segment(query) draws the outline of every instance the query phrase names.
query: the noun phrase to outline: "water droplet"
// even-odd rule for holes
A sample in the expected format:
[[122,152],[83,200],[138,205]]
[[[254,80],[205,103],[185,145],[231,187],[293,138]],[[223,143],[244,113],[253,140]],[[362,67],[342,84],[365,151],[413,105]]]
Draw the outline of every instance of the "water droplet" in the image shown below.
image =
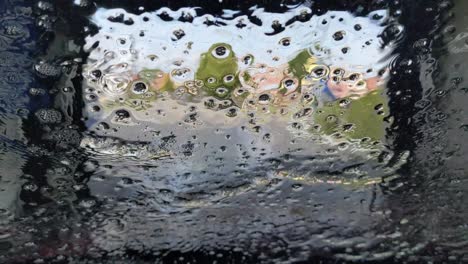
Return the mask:
[[268,94],[263,94],[258,97],[258,102],[261,104],[265,104],[269,103],[270,99],[270,95]]
[[33,96],[36,96],[45,95],[45,93],[46,93],[44,89],[36,88],[30,88],[29,90],[29,94]]
[[354,127],[354,125],[352,124],[347,124],[343,125],[343,131],[349,131],[353,129]]
[[91,73],[92,76],[97,79],[101,77],[102,76],[102,72],[99,70],[93,70]]
[[146,84],[142,82],[137,82],[133,84],[132,91],[136,94],[142,94],[147,92],[148,90],[148,88]]
[[125,119],[130,118],[130,114],[127,110],[121,109],[120,109],[115,112],[115,113],[119,120],[120,119]]
[[243,61],[244,65],[251,65],[253,62],[253,56],[249,54],[250,55],[247,55],[242,58],[242,63]]
[[101,122],[98,124],[98,128],[103,130],[107,130],[111,128],[110,127],[107,123],[103,122]]
[[206,100],[204,104],[206,108],[211,109],[215,107],[215,100],[211,98],[210,98]]
[[185,32],[181,29],[177,29],[179,30],[175,30],[173,33],[174,37],[173,36],[172,40],[175,41],[179,40],[185,36]]
[[209,77],[207,80],[208,83],[211,84],[215,83],[216,82],[216,78],[212,77]]
[[38,188],[39,187],[35,184],[33,183],[28,183],[23,185],[23,190],[33,192],[37,190]]
[[233,81],[234,81],[234,75],[230,74],[231,75],[226,75],[223,79],[225,83],[229,83]]
[[356,80],[360,79],[360,74],[356,73],[351,74],[348,78],[348,80],[352,81],[356,81]]
[[230,51],[226,46],[222,45],[219,45],[221,46],[217,46],[212,52],[212,54],[215,58],[222,59],[226,58],[230,55]]
[[333,75],[342,77],[344,75],[345,71],[345,70],[341,68],[337,68],[335,69],[334,69],[332,73]]
[[292,185],[291,186],[294,191],[299,191],[303,189],[301,184],[294,184]]
[[62,115],[60,111],[53,109],[39,109],[35,114],[41,123],[50,124],[60,123],[62,119]]
[[339,101],[339,106],[343,108],[348,106],[351,102],[349,99],[346,98]]
[[220,87],[216,89],[216,94],[220,96],[224,96],[228,94],[229,90],[223,87]]
[[291,42],[291,39],[289,38],[285,38],[281,39],[279,43],[283,46],[288,47],[286,46],[290,46]]
[[96,201],[92,199],[84,199],[86,200],[81,200],[79,204],[80,206],[85,208],[89,208],[93,207],[96,203]]
[[326,117],[326,122],[331,123],[337,122],[338,119],[337,118],[335,115],[330,115]]
[[234,108],[229,108],[226,113],[226,116],[230,117],[234,117],[237,116],[237,108],[233,107]]
[[328,73],[328,68],[326,66],[320,65],[316,65],[313,69],[312,67],[311,75],[313,78],[318,79],[325,77]]
[[338,31],[333,34],[333,38],[335,41],[339,41],[343,39],[346,33],[344,32],[346,31]]
[[101,111],[101,107],[97,105],[93,105],[91,108],[92,113],[93,112],[97,112]]

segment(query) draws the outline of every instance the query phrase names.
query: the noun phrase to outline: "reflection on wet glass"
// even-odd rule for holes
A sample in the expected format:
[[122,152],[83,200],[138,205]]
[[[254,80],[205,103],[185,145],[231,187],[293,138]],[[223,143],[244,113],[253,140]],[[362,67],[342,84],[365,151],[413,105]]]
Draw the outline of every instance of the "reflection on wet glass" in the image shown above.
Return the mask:
[[[171,200],[157,205],[165,210],[176,211],[212,203],[230,196],[251,192],[253,188],[265,188],[273,181],[284,179],[310,184],[321,182],[358,186],[378,182],[382,176],[394,177],[396,166],[385,167],[391,152],[385,146],[385,129],[390,124],[385,85],[388,78],[388,69],[393,49],[391,42],[384,45],[380,38],[385,24],[393,23],[385,10],[374,11],[366,17],[356,17],[347,12],[329,12],[321,16],[313,15],[306,21],[291,23],[278,33],[272,32],[271,23],[283,24],[297,16],[311,14],[308,8],[295,9],[285,13],[270,13],[255,9],[254,15],[261,20],[262,26],[249,21],[249,16],[238,16],[233,19],[218,18],[209,15],[197,16],[195,9],[183,8],[175,11],[165,8],[151,13],[131,14],[122,9],[101,9],[90,18],[99,28],[99,32],[86,38],[86,48],[90,53],[83,71],[86,124],[93,134],[82,139],[81,146],[98,155],[101,167],[107,163],[115,169],[123,165],[129,172],[121,171],[119,176],[138,178],[153,197],[161,189],[170,190]],[[136,173],[139,167],[128,168],[129,156],[137,164],[152,164],[155,168]],[[191,22],[177,20],[165,21],[157,15],[163,14],[174,18],[191,15]],[[342,171],[342,175],[315,176],[321,170]],[[100,185],[109,183],[92,184],[91,188],[101,195]],[[368,168],[364,171],[358,169],[364,162]],[[260,170],[257,175],[250,172]],[[122,165],[115,164],[117,159]]]
[[[260,119],[284,119],[284,127],[289,123],[299,123],[303,133],[334,137],[334,141],[357,141],[367,138],[375,144],[384,138],[388,112],[385,87],[393,48],[391,42],[384,45],[380,37],[387,23],[393,23],[385,10],[375,11],[364,17],[355,17],[347,12],[332,12],[319,16],[314,15],[307,21],[290,23],[281,33],[271,34],[271,27],[252,24],[247,16],[238,16],[233,19],[214,18],[210,15],[196,16],[195,9],[182,9],[175,11],[164,8],[153,13],[131,14],[121,9],[98,9],[91,19],[100,29],[98,33],[87,38],[86,48],[91,51],[84,71],[87,124],[92,130],[99,121],[114,124],[120,128],[98,132],[99,135],[120,136],[131,130],[144,137],[139,126],[161,130],[161,123],[175,123],[184,119],[184,115],[192,116],[193,125],[201,129],[221,123],[225,126],[238,126],[242,121],[225,119],[233,115],[240,120],[250,111]],[[275,22],[283,24],[296,16],[311,14],[311,9],[300,8],[282,14],[262,12],[261,8],[253,13],[265,25]],[[165,21],[157,15],[162,13],[174,18],[189,14],[193,19],[191,23],[180,21]],[[118,111],[130,111],[127,118],[118,118]],[[163,108],[169,109],[164,116],[158,115]],[[208,21],[223,26],[212,26]],[[242,22],[243,28],[237,25]]]

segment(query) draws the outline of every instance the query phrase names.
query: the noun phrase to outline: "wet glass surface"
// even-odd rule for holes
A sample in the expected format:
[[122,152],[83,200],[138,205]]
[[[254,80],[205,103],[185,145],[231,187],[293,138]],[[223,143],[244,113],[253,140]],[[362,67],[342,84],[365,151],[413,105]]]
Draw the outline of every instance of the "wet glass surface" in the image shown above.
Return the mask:
[[467,189],[465,157],[468,126],[465,113],[465,82],[467,5],[462,1],[180,1],[141,2],[95,0],[41,1],[6,0],[0,4],[0,144],[0,263],[333,263],[361,262],[370,263],[468,263]]

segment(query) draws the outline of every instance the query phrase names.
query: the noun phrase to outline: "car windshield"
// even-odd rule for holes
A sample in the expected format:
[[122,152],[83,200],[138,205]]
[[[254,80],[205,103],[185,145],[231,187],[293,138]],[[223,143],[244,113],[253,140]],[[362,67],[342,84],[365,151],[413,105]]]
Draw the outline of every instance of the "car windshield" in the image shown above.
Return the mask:
[[466,34],[465,2],[461,1],[368,1],[350,0],[324,1],[294,0],[272,1],[140,1],[80,0],[46,1],[6,0],[0,7],[0,190],[0,263],[407,263],[468,262],[467,192],[465,159],[468,124],[464,115]]

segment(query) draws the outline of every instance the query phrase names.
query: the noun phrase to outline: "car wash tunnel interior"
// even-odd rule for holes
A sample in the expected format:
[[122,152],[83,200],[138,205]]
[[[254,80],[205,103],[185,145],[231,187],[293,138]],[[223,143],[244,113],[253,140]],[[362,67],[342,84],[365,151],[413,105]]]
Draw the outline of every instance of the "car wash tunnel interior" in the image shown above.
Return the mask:
[[158,1],[102,0],[0,0],[0,263],[468,263],[468,114],[468,83],[468,2],[463,0],[237,0],[162,0]]

